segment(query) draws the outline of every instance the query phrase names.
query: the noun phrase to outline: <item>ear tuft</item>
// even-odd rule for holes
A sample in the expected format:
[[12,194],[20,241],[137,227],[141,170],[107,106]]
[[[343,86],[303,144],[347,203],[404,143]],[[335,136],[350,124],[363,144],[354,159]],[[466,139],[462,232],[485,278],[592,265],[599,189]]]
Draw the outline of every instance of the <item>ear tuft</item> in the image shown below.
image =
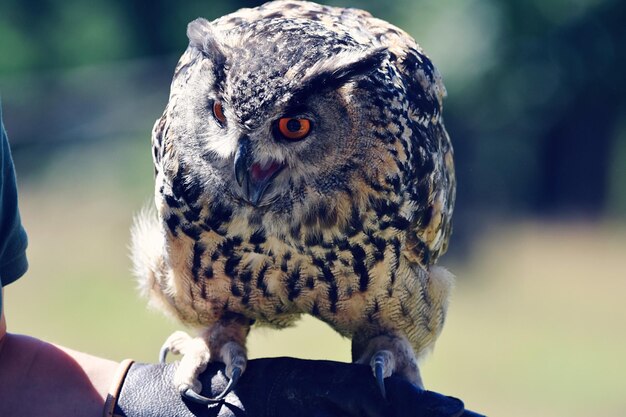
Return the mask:
[[372,50],[360,51],[348,51],[340,53],[328,59],[320,61],[308,69],[303,81],[303,94],[307,94],[311,91],[321,91],[335,89],[358,78],[366,76],[380,68],[383,62],[388,56],[388,52],[386,48],[377,48]]
[[347,83],[369,75],[382,66],[384,60],[388,58],[389,54],[387,48],[378,48],[364,51],[348,51],[342,52],[328,59],[322,60],[310,67],[306,72],[299,87],[290,99],[290,104],[301,102],[309,95],[337,89]]
[[187,31],[187,35],[190,42],[190,46],[198,49],[209,59],[216,65],[220,66],[223,65],[226,59],[221,47],[217,41],[211,24],[209,21],[203,18],[198,18],[188,24]]
[[336,85],[342,85],[355,79],[360,77],[369,75],[376,70],[381,67],[382,63],[388,56],[388,52],[386,48],[378,48],[358,55],[339,66],[331,72],[330,77]]
[[211,35],[212,33],[210,22],[204,18],[197,18],[188,24],[187,29],[187,35],[190,41],[190,45],[195,47],[199,49],[202,49],[204,45],[205,39]]

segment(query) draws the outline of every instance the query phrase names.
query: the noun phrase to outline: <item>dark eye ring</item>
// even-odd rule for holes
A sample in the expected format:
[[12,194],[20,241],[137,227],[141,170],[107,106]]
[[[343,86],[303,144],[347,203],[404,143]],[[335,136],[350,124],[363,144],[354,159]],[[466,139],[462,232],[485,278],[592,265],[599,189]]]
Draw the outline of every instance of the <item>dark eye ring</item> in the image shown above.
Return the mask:
[[226,123],[226,118],[223,111],[223,106],[221,102],[216,100],[217,101],[213,101],[212,108],[213,115],[216,120],[220,125],[220,126],[224,126]]

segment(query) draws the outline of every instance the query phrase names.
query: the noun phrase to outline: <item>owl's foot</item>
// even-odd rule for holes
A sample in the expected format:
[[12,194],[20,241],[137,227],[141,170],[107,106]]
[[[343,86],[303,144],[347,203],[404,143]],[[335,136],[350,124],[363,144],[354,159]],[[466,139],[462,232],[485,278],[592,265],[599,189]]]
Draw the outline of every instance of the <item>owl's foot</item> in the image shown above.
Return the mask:
[[[247,362],[246,350],[240,343],[223,338],[230,332],[224,332],[223,326],[216,325],[210,328],[200,336],[194,338],[183,332],[177,331],[168,338],[161,349],[159,361],[164,362],[169,352],[182,355],[179,365],[175,372],[174,379],[174,384],[181,394],[192,401],[204,404],[208,404],[222,401],[232,390],[245,370]],[[226,365],[224,372],[229,381],[225,389],[215,397],[208,397],[201,395],[202,385],[198,377],[206,368],[209,361],[221,361]]]
[[182,395],[186,395],[191,392],[198,393],[202,391],[202,385],[198,377],[206,368],[211,358],[209,349],[204,338],[200,337],[194,338],[182,331],[177,331],[168,337],[160,350],[159,359],[161,363],[165,363],[168,353],[183,355],[174,376],[174,384]]
[[363,353],[355,363],[369,364],[373,372],[382,395],[386,399],[386,393],[384,379],[394,374],[398,374],[422,389],[423,385],[416,358],[411,346],[405,338],[394,336],[379,336],[369,340]]

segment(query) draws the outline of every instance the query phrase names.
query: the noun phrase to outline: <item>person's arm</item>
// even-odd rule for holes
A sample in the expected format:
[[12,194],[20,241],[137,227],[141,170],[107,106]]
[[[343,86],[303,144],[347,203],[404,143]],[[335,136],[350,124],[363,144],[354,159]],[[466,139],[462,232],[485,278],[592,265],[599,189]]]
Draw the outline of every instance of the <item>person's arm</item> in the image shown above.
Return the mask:
[[112,380],[119,364],[115,362],[64,348],[32,337],[7,333],[5,314],[0,317],[0,416],[74,417],[102,417],[104,403]]
[[[460,400],[420,389],[400,378],[393,377],[386,380],[388,402],[382,398],[368,367],[337,362],[304,360],[289,358],[258,359],[250,361],[249,368],[237,389],[226,398],[225,402],[208,407],[184,400],[171,382],[176,364],[134,364],[126,374],[128,363],[122,364],[60,347],[31,337],[7,333],[3,314],[0,320],[0,416],[93,417],[107,416],[120,417],[188,417],[204,415],[219,416],[247,415],[251,417],[310,416],[427,417],[481,417],[466,410]],[[226,382],[222,364],[213,363],[202,376],[207,396],[223,391]]]
[[8,139],[2,121],[2,112],[0,107],[0,372],[0,416],[40,417],[67,416],[101,416],[104,402],[108,389],[118,365],[114,362],[66,349],[31,337],[7,333],[7,322],[2,310],[3,287],[10,284],[19,278],[26,272],[28,265],[25,253],[27,244],[27,235],[21,224],[19,213],[16,180]]

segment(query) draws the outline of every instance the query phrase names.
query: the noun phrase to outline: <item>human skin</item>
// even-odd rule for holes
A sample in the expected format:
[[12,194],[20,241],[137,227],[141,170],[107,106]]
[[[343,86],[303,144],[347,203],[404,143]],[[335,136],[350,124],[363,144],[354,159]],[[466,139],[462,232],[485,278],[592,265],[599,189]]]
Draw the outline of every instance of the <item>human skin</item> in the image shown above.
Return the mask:
[[103,408],[107,393],[119,364],[116,362],[75,351],[28,336],[8,333],[5,314],[0,319],[0,415],[4,416],[39,417],[44,415],[50,417],[62,416],[83,417],[103,416]]

